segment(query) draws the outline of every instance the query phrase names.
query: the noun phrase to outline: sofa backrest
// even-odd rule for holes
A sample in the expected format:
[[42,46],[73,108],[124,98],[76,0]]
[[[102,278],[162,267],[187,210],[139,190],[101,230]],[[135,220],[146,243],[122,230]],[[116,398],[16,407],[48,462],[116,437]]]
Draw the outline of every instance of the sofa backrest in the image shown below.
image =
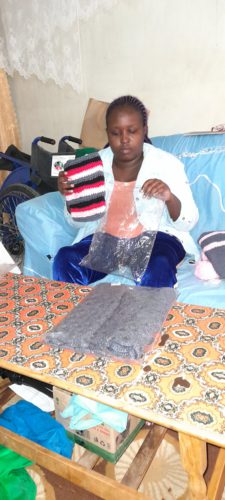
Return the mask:
[[199,210],[199,221],[191,232],[196,242],[203,232],[208,231],[225,229],[225,134],[208,134],[197,135],[179,134],[168,136],[164,136],[152,138],[153,145],[171,153],[175,155],[182,161],[185,166],[185,170],[188,177],[194,198]]

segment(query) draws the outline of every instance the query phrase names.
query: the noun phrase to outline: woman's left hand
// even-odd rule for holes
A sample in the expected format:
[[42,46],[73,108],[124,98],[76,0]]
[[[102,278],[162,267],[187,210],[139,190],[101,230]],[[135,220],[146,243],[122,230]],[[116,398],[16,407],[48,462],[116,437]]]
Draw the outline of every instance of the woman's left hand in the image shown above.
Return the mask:
[[162,181],[158,179],[149,179],[143,184],[142,189],[142,191],[145,197],[154,197],[166,202],[170,201],[172,196],[171,190],[170,189],[168,185]]

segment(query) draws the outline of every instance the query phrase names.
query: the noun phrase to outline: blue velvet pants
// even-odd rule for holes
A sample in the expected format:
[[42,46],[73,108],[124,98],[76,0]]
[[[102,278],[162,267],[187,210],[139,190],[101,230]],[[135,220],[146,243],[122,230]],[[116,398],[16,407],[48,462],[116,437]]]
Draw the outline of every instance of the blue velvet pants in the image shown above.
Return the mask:
[[[146,270],[140,282],[136,283],[138,286],[161,287],[173,287],[176,282],[176,267],[183,259],[185,255],[185,251],[180,241],[175,237],[163,232],[157,232],[156,238],[154,244],[149,262]],[[106,273],[95,271],[80,265],[80,261],[88,254],[93,235],[89,235],[79,242],[73,245],[61,248],[55,257],[53,265],[53,279],[59,281],[88,285],[100,280],[106,276]]]

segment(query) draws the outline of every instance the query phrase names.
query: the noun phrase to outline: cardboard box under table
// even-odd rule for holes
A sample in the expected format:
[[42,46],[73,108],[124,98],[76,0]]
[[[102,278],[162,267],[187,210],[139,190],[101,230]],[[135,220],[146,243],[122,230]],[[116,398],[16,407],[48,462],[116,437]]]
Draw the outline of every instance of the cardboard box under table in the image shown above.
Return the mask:
[[[118,432],[111,427],[103,423],[82,431],[74,430],[70,429],[70,418],[64,418],[61,414],[68,405],[73,394],[57,387],[53,387],[53,392],[55,407],[55,417],[65,428],[69,437],[75,442],[105,459],[113,463],[116,463],[133,440],[145,422],[145,421],[137,417],[128,414],[127,428],[121,433]],[[91,416],[89,415],[83,418],[88,418]]]

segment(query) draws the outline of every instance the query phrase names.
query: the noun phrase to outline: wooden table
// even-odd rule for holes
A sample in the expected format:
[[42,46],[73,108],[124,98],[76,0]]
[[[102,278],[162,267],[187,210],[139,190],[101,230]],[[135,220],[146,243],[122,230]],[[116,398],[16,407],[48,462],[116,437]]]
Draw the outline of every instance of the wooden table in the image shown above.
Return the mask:
[[[89,292],[89,288],[18,275],[9,274],[0,278],[0,367],[40,380],[120,409],[156,424],[157,433],[162,427],[175,430],[179,433],[180,452],[183,465],[189,476],[189,498],[199,500],[217,500],[224,470],[225,455],[225,311],[222,310],[176,303],[172,308],[164,324],[160,343],[151,354],[146,354],[141,362],[134,361],[130,362],[108,359],[50,347],[42,342],[42,335],[55,325]],[[113,481],[44,449],[26,439],[0,428],[0,442],[36,461],[41,465],[60,472],[63,476],[103,498],[114,499],[117,486]],[[207,442],[217,445],[220,449],[212,476],[207,489],[203,476],[207,463]],[[147,498],[140,493],[133,493],[130,487],[120,485],[120,499]]]

